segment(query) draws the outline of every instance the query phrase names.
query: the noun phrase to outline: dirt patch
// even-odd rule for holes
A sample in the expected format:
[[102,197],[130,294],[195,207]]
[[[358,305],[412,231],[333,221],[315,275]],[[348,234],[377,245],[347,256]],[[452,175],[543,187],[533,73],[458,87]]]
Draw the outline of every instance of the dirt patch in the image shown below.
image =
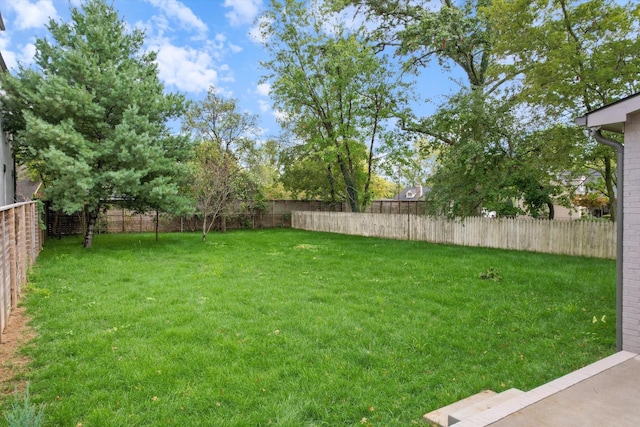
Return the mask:
[[19,374],[24,372],[30,360],[19,352],[20,348],[25,344],[35,337],[35,332],[32,328],[28,326],[29,319],[25,314],[25,307],[19,307],[12,310],[0,343],[0,398],[7,395],[12,394],[17,390],[22,391],[26,386],[26,381],[20,379]]

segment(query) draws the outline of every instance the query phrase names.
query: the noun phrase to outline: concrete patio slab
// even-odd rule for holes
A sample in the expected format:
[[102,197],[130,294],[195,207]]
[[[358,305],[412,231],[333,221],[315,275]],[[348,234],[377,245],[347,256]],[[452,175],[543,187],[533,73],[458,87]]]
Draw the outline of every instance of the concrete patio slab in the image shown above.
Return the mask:
[[620,427],[633,427],[640,426],[640,356],[634,353],[623,351],[611,356],[530,391],[503,404],[456,424],[457,427],[521,427],[562,426],[599,427],[613,425]]

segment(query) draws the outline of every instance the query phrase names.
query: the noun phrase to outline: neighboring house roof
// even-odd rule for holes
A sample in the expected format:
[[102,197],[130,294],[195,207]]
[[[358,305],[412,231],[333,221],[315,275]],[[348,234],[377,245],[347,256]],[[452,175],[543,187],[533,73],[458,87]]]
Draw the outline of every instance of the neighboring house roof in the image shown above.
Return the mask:
[[425,188],[421,185],[413,187],[408,187],[402,190],[393,200],[402,201],[425,201],[425,192],[428,191],[428,188]]
[[620,133],[624,133],[624,126],[627,119],[627,115],[640,111],[640,92],[592,111],[575,119],[576,124],[589,128],[595,128],[599,127],[604,130]]
[[27,178],[28,179],[19,179],[16,183],[16,193],[15,197],[17,202],[22,202],[31,201],[37,194],[40,190],[41,184],[40,182],[34,182]]
[[40,181],[32,181],[29,177],[29,173],[26,167],[22,166],[18,166],[16,173],[16,192],[15,196],[16,202],[21,202],[30,201],[37,197],[40,190],[42,186]]

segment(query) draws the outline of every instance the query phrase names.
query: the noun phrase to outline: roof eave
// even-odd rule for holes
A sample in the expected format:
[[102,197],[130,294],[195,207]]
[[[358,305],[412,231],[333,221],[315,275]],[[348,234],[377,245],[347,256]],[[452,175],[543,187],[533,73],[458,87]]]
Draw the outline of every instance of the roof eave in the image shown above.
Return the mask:
[[595,110],[575,119],[575,124],[589,128],[595,128],[617,133],[624,133],[625,123],[629,114],[633,114],[640,111],[640,93],[637,93],[621,100]]

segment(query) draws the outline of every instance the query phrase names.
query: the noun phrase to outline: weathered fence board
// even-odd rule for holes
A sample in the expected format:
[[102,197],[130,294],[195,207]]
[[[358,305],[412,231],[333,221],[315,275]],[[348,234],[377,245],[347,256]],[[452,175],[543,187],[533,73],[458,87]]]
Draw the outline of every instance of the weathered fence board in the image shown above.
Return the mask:
[[409,214],[405,215],[331,212],[292,212],[292,227],[300,229],[396,239],[415,240],[469,246],[476,246],[614,259],[616,255],[616,224],[609,222],[577,221],[557,221],[515,218],[490,218],[472,217],[461,219],[453,219]]
[[[345,204],[318,201],[276,200],[262,202],[259,208],[252,202],[239,202],[231,206],[226,216],[226,229],[251,228],[291,227],[291,212],[299,210],[320,211],[341,211],[345,210]],[[118,206],[113,206],[100,214],[96,227],[98,233],[154,232],[156,227],[156,220],[158,220],[158,232],[199,231],[202,227],[202,220],[194,216],[185,218],[174,217],[161,213],[157,218],[155,212],[140,214]],[[47,214],[47,226],[48,234],[52,236],[83,234],[84,219],[82,214],[66,215],[49,208]],[[221,228],[219,218],[214,229]]]
[[42,247],[44,235],[39,226],[37,202],[27,202],[0,207],[0,343],[2,343],[2,334],[7,324],[12,309],[16,307],[22,292],[22,286],[26,283],[28,269],[35,261]]

